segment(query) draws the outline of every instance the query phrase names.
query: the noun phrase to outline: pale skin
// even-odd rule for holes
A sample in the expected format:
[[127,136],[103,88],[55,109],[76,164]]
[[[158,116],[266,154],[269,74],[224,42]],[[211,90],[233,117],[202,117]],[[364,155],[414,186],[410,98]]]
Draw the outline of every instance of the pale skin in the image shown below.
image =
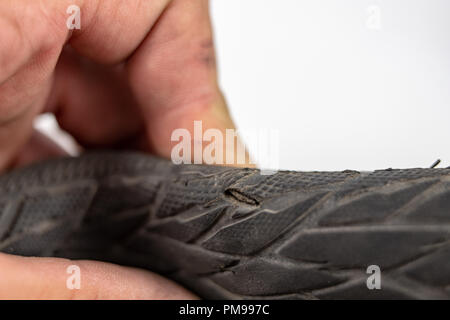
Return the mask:
[[[164,157],[171,157],[170,133],[177,128],[192,129],[194,120],[202,120],[204,128],[216,128],[223,131],[234,127],[218,86],[208,0],[1,0],[0,5],[0,172],[47,158],[65,154],[56,145],[33,129],[32,124],[36,116],[44,112],[54,113],[61,127],[72,135],[85,148],[105,147],[111,148],[127,146]],[[170,281],[147,271],[91,261],[70,261],[62,259],[26,258],[0,254],[0,299],[192,299],[194,295]],[[68,5],[77,4],[82,11],[81,30],[72,32],[66,26]],[[68,290],[66,286],[67,267],[74,264],[81,268],[82,285],[80,290]]]

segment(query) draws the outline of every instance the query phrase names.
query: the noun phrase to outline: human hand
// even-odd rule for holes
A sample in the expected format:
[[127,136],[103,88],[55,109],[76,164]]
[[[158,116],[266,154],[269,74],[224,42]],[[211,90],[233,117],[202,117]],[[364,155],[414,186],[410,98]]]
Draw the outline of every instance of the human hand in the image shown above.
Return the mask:
[[[2,0],[0,4],[0,171],[48,157],[61,155],[63,151],[33,129],[33,120],[39,113],[53,112],[61,127],[69,133],[85,148],[112,148],[131,147],[169,158],[171,150],[170,137],[175,128],[192,128],[194,120],[202,120],[205,128],[215,128],[223,131],[233,126],[218,86],[213,41],[207,0],[38,0]],[[75,295],[65,288],[65,267],[70,261],[54,259],[21,258],[0,254],[0,298],[163,298],[192,298],[191,294],[168,281],[148,272],[93,262],[81,262],[84,277],[94,281]],[[74,4],[81,8],[81,29],[72,31],[67,28],[68,7]]]

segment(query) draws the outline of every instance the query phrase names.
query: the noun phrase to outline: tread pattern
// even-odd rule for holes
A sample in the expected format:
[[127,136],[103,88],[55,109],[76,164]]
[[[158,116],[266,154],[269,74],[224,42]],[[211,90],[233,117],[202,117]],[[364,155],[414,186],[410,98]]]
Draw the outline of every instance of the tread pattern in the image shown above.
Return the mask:
[[[204,298],[255,299],[450,299],[450,169],[381,170],[372,173],[346,172],[280,172],[270,176],[260,175],[258,170],[195,166],[176,166],[166,161],[138,154],[104,154],[84,155],[79,158],[52,161],[16,171],[0,178],[0,251],[24,255],[96,259],[144,268],[164,274],[180,282]],[[368,290],[366,268],[371,265],[379,265],[382,271],[382,290]]]

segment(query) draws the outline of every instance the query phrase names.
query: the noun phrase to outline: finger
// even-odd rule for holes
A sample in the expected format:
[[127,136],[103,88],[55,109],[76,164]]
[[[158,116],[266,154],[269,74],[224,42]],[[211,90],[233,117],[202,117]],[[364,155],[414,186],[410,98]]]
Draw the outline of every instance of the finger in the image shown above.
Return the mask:
[[[98,299],[196,299],[194,295],[174,283],[155,274],[142,270],[93,261],[71,261],[63,259],[47,258],[27,258],[0,254],[0,299],[90,299]],[[79,277],[79,286],[67,286],[68,279],[73,273],[68,266],[76,266]]]
[[[139,22],[143,16],[149,24],[130,22],[127,15],[119,18],[121,29],[117,29],[113,21],[119,17],[111,14],[111,6],[115,5],[114,12],[121,12],[121,1],[113,1],[107,6],[96,6],[95,30],[91,28],[92,22],[92,6],[82,7],[83,23],[81,30],[75,32],[70,41],[71,45],[79,52],[100,62],[116,61],[127,57],[126,69],[129,75],[130,87],[145,117],[147,137],[153,151],[162,156],[169,157],[171,152],[171,133],[178,128],[185,128],[192,131],[194,120],[202,120],[205,129],[214,128],[223,131],[234,128],[225,103],[218,86],[212,31],[210,22],[208,0],[174,0],[158,3],[158,8],[148,11],[159,15],[156,20],[155,15],[145,16],[147,11],[136,10],[134,17]],[[92,79],[97,79],[87,72],[83,75],[72,68],[75,76],[68,77],[69,72],[59,77],[56,83],[65,88],[71,88],[59,104],[59,108],[65,116],[58,116],[62,127],[86,144],[100,145],[102,141],[107,144],[119,139],[114,133],[123,132],[122,138],[130,136],[129,128],[138,128],[137,122],[123,123],[130,118],[123,114],[134,109],[135,100],[129,99],[127,104],[124,99],[117,98],[117,91],[107,87],[105,78],[102,85],[93,85]],[[140,36],[125,39],[135,39],[131,41],[118,37],[114,51],[107,40],[113,35],[127,35],[131,32]],[[99,104],[98,94],[102,92],[110,92],[111,99],[102,99]],[[97,116],[108,116],[96,125],[92,123]],[[116,120],[111,126],[106,125],[109,116],[114,116]],[[83,88],[85,100],[78,96],[80,91],[72,88]],[[113,29],[101,27],[113,23]],[[71,92],[78,97],[70,99]],[[110,108],[110,112],[105,113],[104,108]],[[101,87],[106,90],[96,90]]]
[[51,75],[59,53],[57,43],[62,41],[55,31],[47,26],[38,9],[38,2],[5,0],[0,2],[0,133],[0,171],[8,166],[17,153],[29,138],[32,132],[32,126],[35,115],[39,113],[43,106],[51,89]]
[[[79,52],[99,62],[110,63],[128,59],[136,51],[128,64],[132,90],[137,95],[137,101],[146,115],[148,138],[159,155],[168,156],[170,152],[170,135],[174,128],[189,128],[195,120],[204,120],[204,128],[216,128],[223,131],[233,127],[223,99],[218,88],[211,29],[207,1],[174,0],[132,1],[117,0],[111,1],[62,1],[46,0],[35,2],[24,0],[5,0],[6,9],[15,8],[17,18],[21,9],[27,13],[25,20],[36,20],[35,16],[39,16],[40,20],[39,26],[46,26],[48,32],[38,32],[39,37],[34,37],[33,23],[17,23],[22,34],[33,35],[28,37],[29,48],[36,51],[32,57],[37,57],[32,65],[40,67],[44,72],[36,73],[41,80],[49,81],[49,75],[66,40]],[[82,16],[82,29],[69,33],[66,26],[67,18],[66,9],[73,3],[80,5]],[[41,101],[45,91],[40,88],[34,96],[25,93],[31,89],[13,85],[16,90],[30,99],[24,103],[13,101],[3,109],[13,110],[18,109],[17,105],[30,110],[29,104]],[[30,117],[27,121],[23,120],[14,130],[19,142],[25,141],[30,132]],[[36,87],[36,80],[25,71],[26,79]],[[34,113],[41,111],[43,106],[38,105],[33,109]]]
[[207,0],[190,1],[186,0],[173,0],[166,9],[138,50],[131,58],[127,66],[133,91],[140,105],[144,111],[148,128],[149,139],[157,153],[163,156],[169,157],[172,149],[170,140],[173,129],[184,128],[193,132],[193,125],[195,120],[202,120],[204,129],[212,128],[219,129],[225,134],[225,130],[234,128],[223,97],[218,85],[213,35],[209,13],[209,5]]
[[[95,61],[103,63],[116,63],[126,60],[141,44],[171,0],[153,0],[149,1],[135,0],[43,0],[39,1],[21,0],[3,0],[0,4],[0,32],[2,40],[0,44],[0,84],[11,77],[25,64],[36,58],[51,57],[53,62],[58,57],[64,45],[68,43],[81,54]],[[67,25],[76,17],[80,17],[80,29],[70,30]],[[47,65],[38,60],[37,64],[44,69],[52,71]],[[74,6],[79,7],[79,12],[72,13],[69,9]]]
[[[149,1],[135,0],[44,0],[40,1],[20,0],[3,0],[0,4],[0,25],[2,44],[0,54],[1,80],[7,79],[39,52],[43,54],[58,54],[64,45],[68,42],[79,52],[95,61],[106,63],[116,63],[127,59],[137,48],[141,44],[171,0],[153,0]],[[78,17],[78,12],[69,10],[74,5],[80,9],[80,29],[69,30],[68,25],[72,18]]]
[[117,63],[127,59],[136,49],[150,31],[168,4],[171,0],[153,0],[149,1],[135,0],[111,0],[107,1],[101,0],[44,0],[40,2],[53,21],[53,27],[59,28],[65,31],[67,36],[67,22],[70,17],[67,13],[70,5],[77,5],[80,9],[80,29],[74,29],[68,36],[68,41],[74,49],[83,55],[95,61],[103,63]]
[[[76,50],[98,61],[105,62],[115,62],[127,58],[139,45],[142,40],[149,31],[169,0],[140,1],[136,0],[117,0],[111,1],[91,0],[87,1],[51,0],[34,1],[24,0],[5,0],[0,2],[0,150],[0,171],[8,165],[31,135],[33,118],[43,109],[51,89],[53,71],[64,44],[69,41]],[[67,27],[67,8],[74,3],[79,5],[83,15],[83,29],[76,32],[70,32]]]

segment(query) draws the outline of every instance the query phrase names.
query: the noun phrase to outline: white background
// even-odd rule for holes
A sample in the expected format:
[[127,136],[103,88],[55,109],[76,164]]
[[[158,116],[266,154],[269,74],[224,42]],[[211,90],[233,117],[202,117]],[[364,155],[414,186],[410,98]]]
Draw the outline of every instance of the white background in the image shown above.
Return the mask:
[[[349,168],[363,170],[393,167],[427,167],[440,157],[446,167],[450,165],[450,0],[212,0],[212,14],[216,30],[221,83],[226,95],[235,120],[240,128],[272,128],[280,130],[280,163],[282,168],[305,170],[341,170]],[[376,30],[366,27],[372,13],[367,9],[374,5],[379,6],[381,17],[381,30]]]
[[[340,170],[349,169],[368,170],[392,167],[427,167],[440,157],[445,167],[450,164],[450,0],[211,0],[218,52],[221,85],[226,94],[233,117],[240,129],[278,129],[280,134],[280,168],[302,170]],[[373,24],[368,24],[374,16],[372,7],[379,8],[380,28],[373,28]]]

